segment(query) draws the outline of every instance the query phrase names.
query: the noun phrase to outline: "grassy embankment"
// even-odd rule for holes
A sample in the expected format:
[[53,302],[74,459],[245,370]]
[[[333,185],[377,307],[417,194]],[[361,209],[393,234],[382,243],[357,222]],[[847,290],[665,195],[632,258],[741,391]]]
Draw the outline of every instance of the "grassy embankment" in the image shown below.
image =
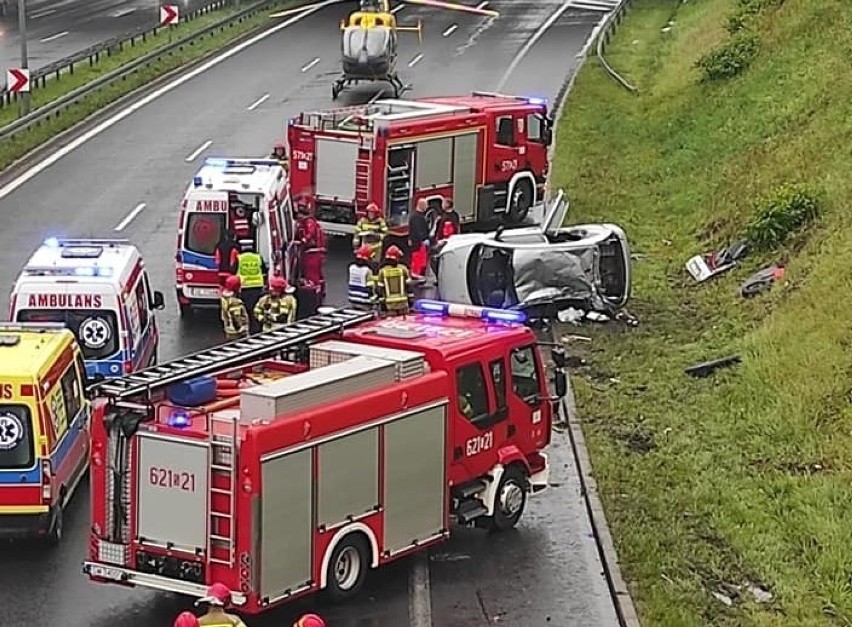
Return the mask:
[[[0,141],[0,170],[60,132],[70,127],[119,98],[182,66],[209,55],[250,32],[265,27],[271,27],[287,18],[270,21],[268,14],[299,3],[293,0],[282,0],[265,10],[221,31],[217,31],[139,70],[125,79],[103,88],[63,111],[50,120],[20,133],[11,139]],[[48,79],[47,86],[33,91],[31,99],[33,110],[125,64],[169,43],[170,35],[162,29],[159,33],[109,56],[104,56],[91,67],[85,62],[78,64],[73,74],[63,73],[58,80],[53,77]],[[215,11],[174,27],[171,34],[171,42],[201,30],[235,13],[236,9],[229,8]],[[18,107],[13,104],[0,109],[0,126],[10,123],[18,117]],[[242,10],[249,6],[249,2],[243,2]]]
[[[852,1],[836,0],[646,0],[638,2],[611,45],[607,58],[641,89],[637,97],[622,90],[591,60],[579,76],[559,132],[554,184],[567,188],[573,200],[571,221],[602,220],[624,224],[639,258],[634,262],[635,288],[630,310],[642,321],[637,329],[604,325],[588,331],[594,341],[574,347],[589,363],[575,378],[585,432],[626,578],[631,581],[643,624],[692,627],[707,625],[852,625],[852,269]],[[767,242],[730,273],[698,285],[685,273],[684,262],[696,253],[720,248],[747,231]],[[736,35],[739,44],[728,58],[748,66],[735,76],[704,81],[696,60],[730,42],[727,17],[757,3],[768,5]],[[782,196],[761,225],[754,220],[781,185],[805,185],[820,210],[817,218],[785,238],[776,236],[798,207]],[[738,293],[740,283],[763,263],[786,261],[788,275],[768,293],[746,301]],[[744,362],[702,380],[684,375],[685,365],[740,352]],[[750,582],[764,586],[774,596],[768,601],[743,587]]]

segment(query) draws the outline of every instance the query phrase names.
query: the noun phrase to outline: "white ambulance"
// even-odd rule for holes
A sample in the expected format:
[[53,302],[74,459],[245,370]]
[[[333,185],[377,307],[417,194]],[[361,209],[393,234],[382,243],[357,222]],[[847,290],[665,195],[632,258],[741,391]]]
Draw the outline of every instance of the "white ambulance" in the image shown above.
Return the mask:
[[164,295],[160,292],[151,290],[149,278],[140,251],[125,240],[75,240],[50,238],[32,255],[16,281],[11,298],[10,319],[17,322],[63,322],[75,335],[82,349],[88,379],[120,377],[156,363],[159,337],[154,310],[164,309]]
[[[208,158],[193,178],[182,200],[178,229],[176,261],[176,290],[181,316],[186,316],[195,308],[219,307],[220,286],[233,268],[227,268],[230,255],[221,253],[229,246],[238,246],[243,239],[254,241],[271,274],[286,277],[285,248],[293,240],[295,225],[288,189],[287,175],[280,162],[274,159]],[[217,249],[222,263],[217,260]]]

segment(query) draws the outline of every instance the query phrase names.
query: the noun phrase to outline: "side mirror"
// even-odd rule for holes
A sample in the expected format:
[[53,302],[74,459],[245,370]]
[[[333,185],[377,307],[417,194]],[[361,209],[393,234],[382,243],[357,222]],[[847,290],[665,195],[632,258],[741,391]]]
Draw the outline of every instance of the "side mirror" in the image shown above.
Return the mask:
[[564,371],[558,370],[554,375],[554,384],[557,398],[564,398],[567,393],[567,376]]
[[153,301],[152,305],[154,310],[161,310],[165,308],[165,303],[164,294],[159,291],[153,291]]
[[503,233],[505,229],[505,225],[501,224],[497,228],[495,235],[495,241],[501,241],[501,238]]

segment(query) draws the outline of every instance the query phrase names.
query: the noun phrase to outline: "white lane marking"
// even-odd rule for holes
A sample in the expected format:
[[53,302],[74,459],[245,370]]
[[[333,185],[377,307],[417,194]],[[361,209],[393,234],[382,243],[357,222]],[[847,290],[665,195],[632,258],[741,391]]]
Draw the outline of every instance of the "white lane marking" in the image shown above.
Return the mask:
[[69,34],[69,31],[64,31],[38,40],[42,43],[47,43],[56,40],[65,36]]
[[429,563],[425,553],[422,552],[414,557],[409,576],[409,627],[432,627],[431,593],[430,588]]
[[391,13],[395,14],[404,9],[406,5],[404,4],[405,3],[398,5],[392,9],[391,8]]
[[584,44],[582,49],[576,56],[575,58],[580,58],[584,57],[587,53],[592,44],[596,39],[601,29],[602,29],[609,16],[605,15],[599,21],[594,28],[592,32]]
[[447,37],[449,36],[458,29],[458,24],[454,23],[443,32],[442,35],[443,37]]
[[539,28],[515,56],[501,79],[495,91],[500,92],[508,81],[510,76],[528,52],[545,33],[561,16],[567,9],[571,7],[571,0],[569,0],[556,10]]
[[485,0],[481,2],[475,7],[478,9],[483,9],[487,7],[489,3],[489,1],[487,0]]
[[48,10],[41,11],[33,14],[28,17],[31,19],[39,19],[47,16],[57,12],[57,9],[46,9]]
[[315,57],[312,61],[305,65],[301,68],[301,72],[304,73],[308,71],[320,62],[320,57]]
[[204,151],[212,145],[212,140],[207,140],[187,157],[186,157],[185,161],[188,163],[193,161]]
[[0,189],[0,201],[4,198],[52,165],[84,144],[143,107],[249,47],[320,10],[325,7],[339,2],[342,0],[325,0],[282,23],[262,32],[215,57],[206,63],[184,74],[128,106],[73,140],[27,170]]
[[413,67],[423,59],[424,55],[423,53],[419,53],[408,63],[408,67]]
[[123,231],[131,221],[146,207],[146,203],[140,203],[113,229],[117,232]]
[[134,13],[136,10],[136,8],[127,8],[115,12],[110,15],[114,18],[119,18]]
[[254,102],[246,109],[249,111],[253,111],[270,97],[269,92],[259,98]]

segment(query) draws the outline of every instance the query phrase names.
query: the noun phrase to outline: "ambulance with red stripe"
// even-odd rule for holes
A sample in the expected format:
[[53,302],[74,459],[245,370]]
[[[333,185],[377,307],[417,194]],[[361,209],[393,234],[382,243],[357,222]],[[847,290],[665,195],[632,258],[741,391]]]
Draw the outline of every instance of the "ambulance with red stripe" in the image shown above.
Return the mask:
[[221,270],[216,254],[228,239],[237,247],[241,241],[253,240],[272,275],[286,277],[285,245],[292,241],[294,233],[294,219],[289,196],[286,172],[279,161],[272,159],[208,158],[193,178],[182,199],[178,230],[176,260],[176,290],[181,316],[185,317],[196,308],[218,308],[221,286],[227,273]]
[[85,395],[85,368],[82,354],[72,332],[62,324],[28,324],[0,323],[0,538],[43,537],[54,543],[61,538],[63,529],[63,509],[68,504],[88,465],[90,404]]
[[140,251],[126,240],[83,239],[79,240],[50,238],[32,255],[16,281],[11,298],[10,319],[17,322],[62,323],[72,331],[80,345],[85,362],[86,374],[90,379],[112,378],[126,375],[156,363],[159,337],[155,311],[164,308],[164,295],[151,289],[149,277]]

